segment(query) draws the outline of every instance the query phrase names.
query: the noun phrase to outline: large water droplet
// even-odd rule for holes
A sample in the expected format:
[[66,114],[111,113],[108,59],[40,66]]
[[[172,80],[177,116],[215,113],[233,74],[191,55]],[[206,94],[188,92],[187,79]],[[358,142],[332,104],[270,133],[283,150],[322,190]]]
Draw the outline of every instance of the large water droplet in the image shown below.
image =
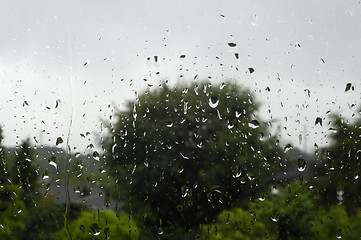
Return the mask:
[[209,101],[209,106],[212,108],[216,108],[217,107],[219,103],[219,99],[216,97],[214,96],[210,98]]

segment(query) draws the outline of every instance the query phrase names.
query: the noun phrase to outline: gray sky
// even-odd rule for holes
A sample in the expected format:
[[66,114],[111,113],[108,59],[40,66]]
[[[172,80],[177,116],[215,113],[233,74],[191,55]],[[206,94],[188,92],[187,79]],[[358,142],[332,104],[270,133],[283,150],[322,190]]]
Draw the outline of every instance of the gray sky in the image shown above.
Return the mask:
[[[198,79],[204,79],[210,76],[215,83],[229,79],[252,89],[263,106],[257,117],[276,120],[282,128],[282,138],[300,147],[299,136],[306,130],[308,137],[307,145],[311,147],[316,143],[321,146],[327,143],[325,136],[329,134],[326,114],[327,110],[336,111],[351,119],[352,113],[361,107],[361,6],[359,1],[319,1],[315,0],[293,1],[289,0],[277,1],[145,1],[44,1],[0,1],[0,27],[2,31],[0,39],[0,124],[4,127],[5,145],[15,145],[27,136],[46,145],[54,145],[57,137],[66,138],[70,127],[70,145],[82,152],[89,143],[94,143],[94,135],[101,132],[100,119],[108,119],[115,107],[122,109],[127,99],[134,99],[137,93],[149,88],[157,88],[159,82],[167,78],[173,84],[193,79],[198,73]],[[316,117],[324,118],[324,126],[314,125]],[[344,92],[347,82],[354,85],[354,91]],[[247,70],[250,66],[256,70],[252,75]],[[237,43],[237,47],[228,47],[229,42]],[[87,132],[92,133],[84,138],[79,135]],[[154,56],[158,56],[158,62],[154,62]],[[239,53],[239,60],[234,56]],[[71,117],[73,124],[69,126]]]

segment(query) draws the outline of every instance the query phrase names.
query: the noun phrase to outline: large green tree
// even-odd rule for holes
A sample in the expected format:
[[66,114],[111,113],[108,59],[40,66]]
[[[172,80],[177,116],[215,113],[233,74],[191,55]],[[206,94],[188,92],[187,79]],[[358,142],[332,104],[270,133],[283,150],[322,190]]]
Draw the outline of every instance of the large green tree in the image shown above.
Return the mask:
[[147,232],[151,235],[158,233],[161,238],[177,238],[176,234],[195,228],[201,223],[212,221],[219,212],[236,204],[246,205],[251,198],[267,193],[270,182],[284,153],[277,146],[275,139],[271,137],[266,124],[256,117],[258,105],[250,92],[232,83],[213,85],[209,83],[194,83],[189,86],[170,87],[164,84],[157,90],[145,92],[136,100],[128,103],[126,110],[119,112],[117,121],[109,138],[105,140],[107,147],[107,163],[109,174],[115,178],[116,188],[112,188],[112,193],[125,202],[128,209],[137,219],[140,225],[144,226],[143,232]]

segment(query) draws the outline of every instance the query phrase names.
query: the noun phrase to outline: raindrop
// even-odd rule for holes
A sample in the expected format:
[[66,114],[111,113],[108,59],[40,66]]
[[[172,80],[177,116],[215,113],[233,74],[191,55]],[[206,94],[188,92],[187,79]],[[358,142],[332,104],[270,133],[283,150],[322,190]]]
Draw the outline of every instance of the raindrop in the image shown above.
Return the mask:
[[345,92],[349,91],[350,90],[354,91],[354,87],[352,83],[347,83],[346,85]]
[[172,122],[168,122],[167,125],[167,127],[171,128],[172,126],[173,128],[173,123]]
[[246,174],[249,180],[252,181],[256,178],[254,174],[250,172],[246,172],[248,173]]
[[241,168],[239,167],[237,167],[235,172],[233,174],[233,178],[238,178],[242,175]]
[[75,153],[75,158],[79,158],[80,157],[80,153],[78,152]]
[[278,222],[279,218],[279,214],[277,213],[276,213],[271,216],[271,220],[274,222]]
[[291,144],[287,144],[284,148],[284,151],[285,153],[290,150],[294,148],[293,147]]
[[79,193],[80,194],[81,193],[80,188],[79,186],[74,186],[73,189],[75,193]]
[[220,87],[221,91],[226,85],[225,83],[221,83]]
[[251,74],[255,71],[254,68],[250,68],[252,67],[248,68],[249,73]]
[[258,17],[255,13],[253,16],[252,14],[251,21],[251,25],[256,26],[258,25]]
[[98,152],[96,151],[94,151],[93,154],[93,158],[98,161],[100,160],[100,156]]
[[56,101],[55,108],[58,108],[60,104],[61,100],[59,99],[57,100]]
[[185,55],[180,55],[180,58],[185,58],[187,56]]
[[303,172],[305,170],[306,166],[306,162],[304,158],[300,157],[298,158],[297,167],[300,172]]
[[209,106],[212,108],[216,108],[217,107],[219,103],[219,99],[216,97],[214,96],[210,98],[209,101]]
[[320,124],[318,125],[322,126],[322,119],[319,117],[317,117],[315,121],[315,125]]
[[44,180],[49,178],[49,174],[48,170],[44,170],[46,171],[43,171],[42,175],[42,179],[44,179]]
[[310,96],[310,90],[309,89],[305,89],[304,91],[309,98]]
[[181,153],[179,154],[181,155],[183,159],[189,159],[189,157],[184,155],[185,154]]
[[236,59],[239,59],[239,53],[236,53],[234,54]]
[[61,148],[63,143],[63,139],[60,137],[58,137],[56,141],[56,146],[59,148]]
[[253,120],[251,121],[250,121],[248,125],[250,125],[248,126],[254,129],[258,128],[260,125],[260,124],[257,120]]
[[329,128],[328,131],[330,131],[334,133],[337,133],[337,129],[333,128]]
[[90,229],[91,229],[94,236],[98,236],[101,232],[101,229],[98,224],[94,223],[92,225],[91,223]]
[[228,43],[228,46],[231,47],[236,47],[237,46],[236,43],[233,43],[232,42]]
[[51,156],[48,160],[49,164],[55,167],[56,169],[57,167],[57,160],[55,156]]

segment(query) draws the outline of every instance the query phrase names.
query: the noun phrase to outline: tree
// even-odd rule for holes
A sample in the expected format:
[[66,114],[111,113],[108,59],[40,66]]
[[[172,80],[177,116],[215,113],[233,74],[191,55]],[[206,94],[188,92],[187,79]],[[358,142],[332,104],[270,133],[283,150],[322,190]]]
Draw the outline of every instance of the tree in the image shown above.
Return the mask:
[[318,164],[316,168],[317,176],[315,183],[317,185],[324,204],[332,205],[343,202],[349,215],[353,215],[356,214],[355,208],[361,208],[361,180],[360,176],[361,172],[361,119],[359,118],[352,124],[347,122],[340,116],[333,115],[334,126],[329,130],[333,130],[334,132],[331,136],[332,146],[322,149],[322,159]]
[[144,227],[143,232],[147,232],[151,235],[159,234],[160,238],[176,238],[175,233],[186,232],[196,227],[201,223],[211,222],[222,209],[233,207],[234,203],[246,205],[249,199],[268,191],[269,184],[276,171],[277,165],[284,153],[277,147],[275,139],[271,137],[266,124],[255,117],[258,105],[249,91],[240,89],[238,85],[230,83],[215,85],[208,83],[194,84],[188,87],[169,87],[163,83],[157,91],[144,92],[136,101],[128,103],[126,110],[119,112],[118,119],[110,136],[106,140],[108,173],[115,178],[118,191],[112,188],[113,193],[123,200],[130,211]]
[[30,147],[29,139],[26,139],[21,145],[16,157],[14,167],[14,172],[13,170],[15,176],[13,180],[14,184],[18,184],[24,189],[24,198],[26,202],[27,206],[30,206],[37,188],[37,180],[38,176],[34,167],[32,164],[32,153]]
[[7,177],[8,175],[7,170],[7,166],[5,156],[5,150],[3,146],[2,147],[3,138],[2,133],[2,129],[0,126],[0,186],[4,184],[8,181]]

